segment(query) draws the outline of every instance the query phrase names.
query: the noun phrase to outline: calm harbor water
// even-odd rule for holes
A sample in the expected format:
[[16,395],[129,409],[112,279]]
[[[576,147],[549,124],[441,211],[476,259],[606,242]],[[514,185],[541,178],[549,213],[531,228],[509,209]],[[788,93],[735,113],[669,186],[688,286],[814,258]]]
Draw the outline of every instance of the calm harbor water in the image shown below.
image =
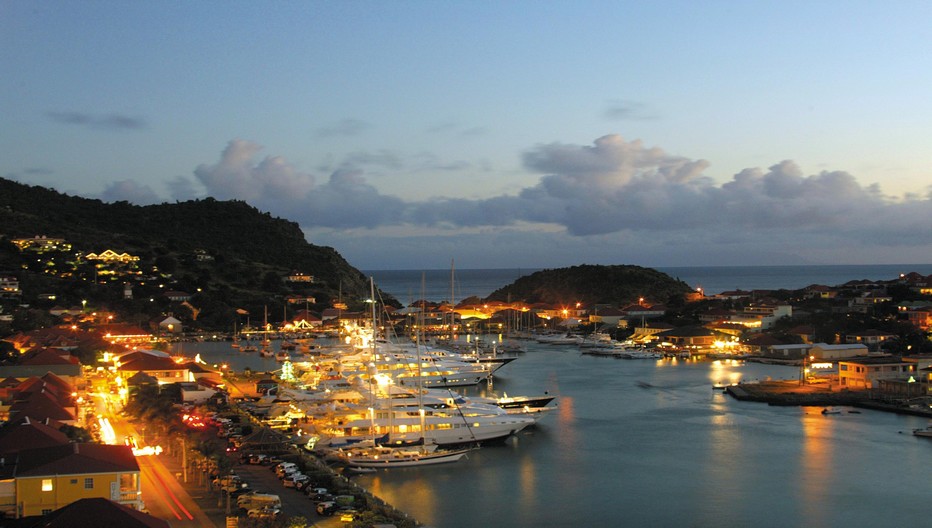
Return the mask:
[[[797,379],[798,371],[791,367],[745,363],[624,360],[583,355],[575,348],[533,344],[521,358],[500,370],[493,388],[498,394],[535,394],[546,391],[559,396],[558,408],[532,429],[525,430],[501,445],[483,448],[461,463],[404,469],[354,477],[367,488],[427,525],[446,528],[475,527],[651,526],[742,527],[926,525],[928,515],[928,470],[932,457],[932,441],[910,435],[912,429],[927,425],[925,419],[866,410],[824,417],[818,408],[778,407],[735,400],[711,388],[713,383],[770,378]],[[257,370],[278,368],[274,361],[232,351],[227,343],[184,344],[186,353],[200,352],[207,361],[227,361],[239,370],[248,362]]]
[[[493,391],[512,395],[549,393],[558,395],[558,407],[533,428],[525,430],[501,445],[483,448],[459,463],[356,476],[359,483],[421,522],[438,528],[607,526],[664,527],[829,527],[924,526],[928,521],[928,469],[932,460],[932,441],[912,436],[912,429],[926,426],[926,419],[867,410],[824,416],[818,408],[780,407],[737,401],[711,388],[713,384],[764,379],[798,379],[797,368],[749,363],[623,360],[579,354],[579,349],[535,344],[518,360],[498,371]],[[795,289],[811,284],[837,285],[856,279],[889,280],[909,271],[932,275],[932,265],[885,265],[877,266],[815,266],[658,268],[710,293],[734,289]],[[406,271],[369,271],[381,288],[405,304],[420,297],[440,302],[451,298],[450,270]],[[277,361],[234,351],[229,342],[177,343],[188,356],[198,352],[209,363],[228,362],[235,370],[273,371],[279,368]],[[473,295],[481,297],[535,270],[456,270],[454,301]],[[487,392],[486,386],[465,393]]]

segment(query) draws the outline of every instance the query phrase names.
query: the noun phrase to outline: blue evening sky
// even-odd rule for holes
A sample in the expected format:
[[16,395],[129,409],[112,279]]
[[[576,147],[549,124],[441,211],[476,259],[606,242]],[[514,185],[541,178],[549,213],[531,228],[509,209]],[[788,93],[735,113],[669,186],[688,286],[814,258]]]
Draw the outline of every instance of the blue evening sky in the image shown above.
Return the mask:
[[730,264],[913,263],[932,261],[932,205],[930,189],[932,110],[932,3],[925,1],[660,1],[656,2],[596,1],[230,1],[0,1],[0,176],[83,196],[144,204],[206,197],[244,200],[262,210],[299,223],[312,243],[332,246],[358,268],[443,268],[455,257],[459,267],[553,267],[585,263],[626,263],[661,266]]

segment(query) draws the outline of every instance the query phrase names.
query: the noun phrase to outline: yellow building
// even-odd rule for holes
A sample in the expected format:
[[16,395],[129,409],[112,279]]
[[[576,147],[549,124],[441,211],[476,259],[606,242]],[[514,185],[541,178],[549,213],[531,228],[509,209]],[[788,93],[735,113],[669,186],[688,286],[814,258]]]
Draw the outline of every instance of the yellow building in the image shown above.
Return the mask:
[[139,256],[134,256],[124,252],[119,254],[112,250],[108,249],[100,253],[89,253],[84,256],[85,260],[98,260],[106,262],[118,262],[127,263],[139,261]]
[[[16,508],[16,517],[43,515],[84,498],[104,498],[137,510],[142,509],[140,469],[130,447],[121,445],[105,445],[86,443],[74,443],[63,445],[25,450],[18,453],[12,474]],[[10,497],[0,497],[0,502],[9,502]]]

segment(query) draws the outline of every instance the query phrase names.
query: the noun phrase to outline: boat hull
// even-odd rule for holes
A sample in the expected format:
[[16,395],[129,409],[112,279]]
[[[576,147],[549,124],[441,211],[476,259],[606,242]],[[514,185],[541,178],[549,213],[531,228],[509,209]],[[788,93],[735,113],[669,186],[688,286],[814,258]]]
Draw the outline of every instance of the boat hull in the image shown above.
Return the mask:
[[422,466],[456,462],[466,457],[469,450],[460,450],[456,451],[419,453],[387,455],[378,457],[355,457],[351,456],[346,458],[346,463],[353,467],[378,469],[383,468],[417,467]]

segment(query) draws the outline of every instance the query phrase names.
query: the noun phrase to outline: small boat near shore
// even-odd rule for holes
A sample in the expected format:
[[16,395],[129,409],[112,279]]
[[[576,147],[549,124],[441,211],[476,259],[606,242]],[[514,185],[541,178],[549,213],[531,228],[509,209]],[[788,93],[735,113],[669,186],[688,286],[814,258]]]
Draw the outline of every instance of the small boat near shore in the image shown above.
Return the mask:
[[351,451],[343,452],[338,456],[351,468],[371,469],[403,467],[413,467],[455,462],[461,460],[466,457],[471,448],[452,450],[428,450],[405,448],[383,447],[376,447],[369,450],[355,452]]
[[928,438],[932,438],[932,425],[929,425],[928,427],[915,429],[913,431],[913,435],[916,436],[924,437]]

